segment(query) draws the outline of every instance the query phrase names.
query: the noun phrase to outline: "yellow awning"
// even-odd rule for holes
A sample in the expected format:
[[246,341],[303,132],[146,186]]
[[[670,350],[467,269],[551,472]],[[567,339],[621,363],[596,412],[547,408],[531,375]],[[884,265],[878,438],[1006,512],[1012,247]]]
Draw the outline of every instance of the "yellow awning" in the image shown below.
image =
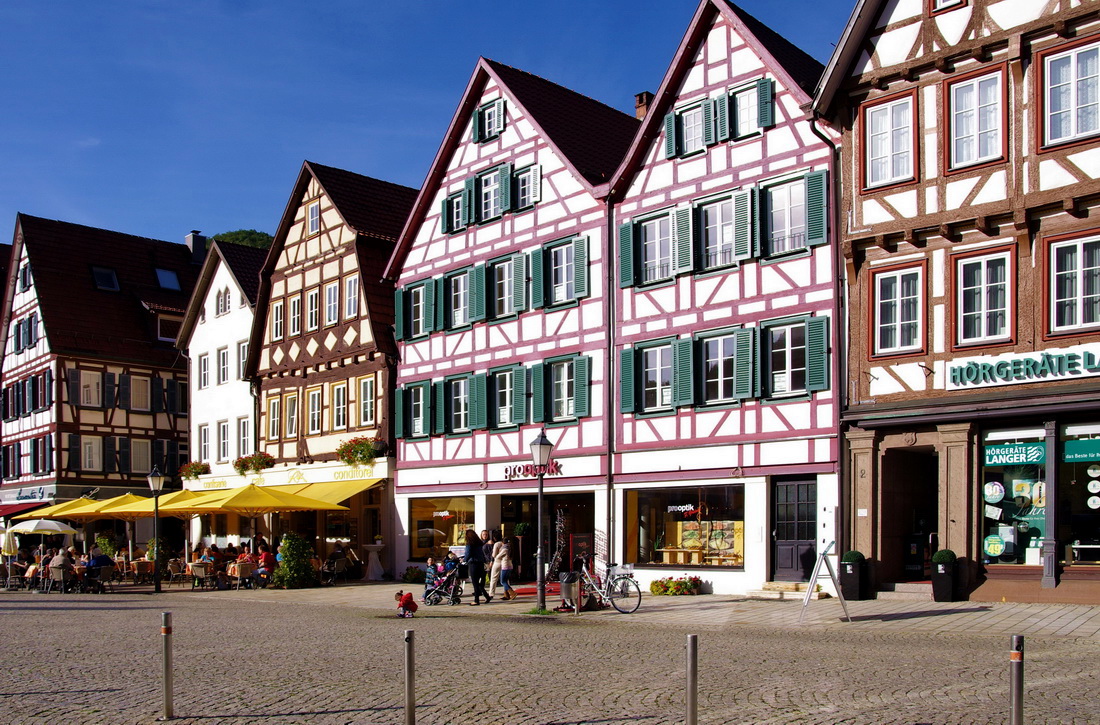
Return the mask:
[[284,492],[304,496],[335,504],[342,502],[361,492],[380,484],[385,479],[379,478],[344,481],[333,481],[308,484],[296,484],[271,487]]

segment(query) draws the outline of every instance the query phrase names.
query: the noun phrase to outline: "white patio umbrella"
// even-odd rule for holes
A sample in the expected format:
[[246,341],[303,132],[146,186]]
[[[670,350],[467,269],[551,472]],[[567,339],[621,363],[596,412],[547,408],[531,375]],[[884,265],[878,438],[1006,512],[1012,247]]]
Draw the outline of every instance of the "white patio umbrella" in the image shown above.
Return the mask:
[[[42,543],[44,546],[44,537],[48,534],[75,534],[76,530],[66,524],[58,521],[46,519],[34,519],[23,521],[11,527],[8,531],[12,534],[38,534],[42,535]],[[41,544],[39,548],[44,548]]]
[[7,557],[8,562],[9,580],[4,582],[4,586],[7,587],[10,581],[10,573],[12,569],[12,561],[18,553],[16,538],[14,533],[10,531],[4,531],[0,536],[0,556]]

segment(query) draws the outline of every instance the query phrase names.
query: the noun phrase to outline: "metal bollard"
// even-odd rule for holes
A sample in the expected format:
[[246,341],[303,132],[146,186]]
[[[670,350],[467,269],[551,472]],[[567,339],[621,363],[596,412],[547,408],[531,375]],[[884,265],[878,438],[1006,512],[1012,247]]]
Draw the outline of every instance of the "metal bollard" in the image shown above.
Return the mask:
[[1014,635],[1011,640],[1010,659],[1010,700],[1011,704],[1010,725],[1024,725],[1023,707],[1024,661],[1024,636]]
[[163,689],[163,715],[158,720],[168,720],[174,718],[173,707],[173,664],[172,641],[172,616],[170,612],[163,612],[161,628],[162,642],[162,659],[163,669],[162,673]]
[[404,636],[405,646],[405,725],[415,725],[415,651],[414,630],[405,630]]
[[697,725],[698,666],[697,634],[687,634],[686,663],[687,684],[686,695],[686,725]]

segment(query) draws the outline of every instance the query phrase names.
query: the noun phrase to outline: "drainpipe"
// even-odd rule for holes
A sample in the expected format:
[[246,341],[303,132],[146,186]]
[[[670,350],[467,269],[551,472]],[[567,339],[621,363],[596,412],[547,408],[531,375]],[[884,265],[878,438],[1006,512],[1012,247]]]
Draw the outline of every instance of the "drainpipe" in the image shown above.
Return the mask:
[[838,455],[837,466],[838,488],[838,508],[834,525],[839,522],[837,554],[850,548],[850,538],[848,514],[850,495],[846,485],[846,463],[844,439],[840,424],[840,412],[846,408],[847,385],[842,383],[846,378],[847,326],[841,324],[846,313],[844,276],[845,268],[840,251],[841,221],[841,192],[840,173],[841,167],[840,148],[817,127],[822,115],[815,110],[810,117],[810,130],[832,150],[830,179],[832,220],[832,246],[834,265],[834,276],[832,340],[835,364],[833,387],[836,404],[834,423],[837,434]]
[[607,297],[605,323],[608,333],[605,366],[605,412],[607,423],[605,427],[606,433],[606,492],[608,551],[608,562],[621,561],[615,558],[616,534],[614,528],[614,499],[613,495],[615,442],[617,429],[617,419],[614,407],[614,355],[616,340],[616,328],[615,321],[617,306],[617,288],[614,284],[614,219],[612,198],[614,191],[609,189],[607,200],[607,216],[605,254],[605,289]]

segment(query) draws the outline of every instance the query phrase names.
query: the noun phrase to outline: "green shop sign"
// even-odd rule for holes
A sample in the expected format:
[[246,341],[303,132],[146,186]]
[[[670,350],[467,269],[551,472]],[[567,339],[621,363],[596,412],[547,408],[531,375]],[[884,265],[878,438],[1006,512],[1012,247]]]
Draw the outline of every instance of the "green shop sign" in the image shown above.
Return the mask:
[[1088,439],[1086,440],[1076,440],[1066,441],[1064,445],[1063,462],[1071,462],[1100,461],[1100,440],[1094,439]]
[[1045,443],[1016,443],[984,446],[984,466],[1025,465],[1039,465],[1045,463]]
[[944,387],[949,390],[968,389],[1026,383],[1069,380],[1100,375],[1100,347],[1094,343],[1030,353],[962,358],[946,361]]

